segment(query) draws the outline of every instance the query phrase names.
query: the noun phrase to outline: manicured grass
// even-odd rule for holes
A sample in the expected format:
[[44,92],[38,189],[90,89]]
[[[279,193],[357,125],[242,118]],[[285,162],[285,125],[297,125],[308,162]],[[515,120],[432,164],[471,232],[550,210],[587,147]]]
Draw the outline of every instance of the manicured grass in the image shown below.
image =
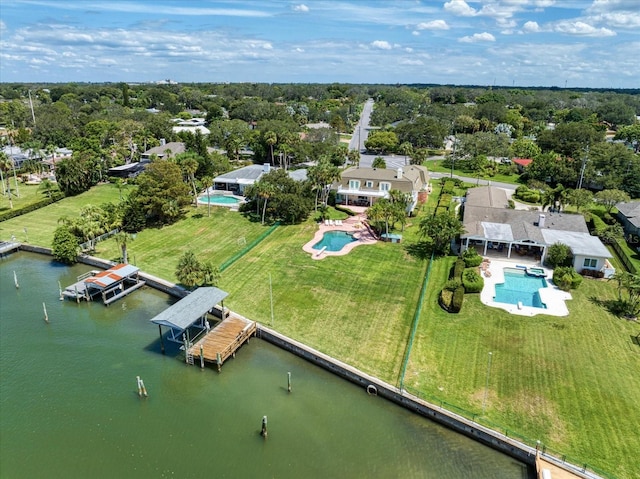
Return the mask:
[[[120,195],[117,187],[112,184],[101,184],[78,196],[65,198],[53,204],[22,216],[16,217],[0,223],[0,240],[7,240],[13,235],[20,241],[46,247],[51,247],[54,232],[58,224],[59,217],[68,216],[76,216],[82,207],[89,205],[99,205],[110,202],[115,203],[119,201]],[[122,194],[126,197],[130,187],[124,186]],[[27,227],[27,234],[23,231]]]
[[[640,331],[637,324],[614,318],[600,302],[615,298],[615,286],[607,281],[585,280],[569,302],[570,316],[562,318],[548,316],[520,317],[481,304],[477,296],[467,296],[460,315],[448,315],[437,306],[437,295],[448,274],[453,257],[435,261],[403,385],[427,398],[444,401],[447,406],[472,416],[482,413],[489,350],[493,357],[484,416],[475,419],[530,442],[540,439],[546,447],[579,464],[588,463],[624,479],[634,477],[636,453],[640,448],[638,397],[640,390],[637,373],[640,369],[640,347],[630,340]],[[301,249],[317,229],[312,219],[300,225],[281,226],[223,273],[219,287],[230,293],[224,304],[236,311],[393,384],[397,384],[427,263],[407,254],[407,246],[417,240],[418,217],[410,218],[401,244],[382,243],[358,247],[346,256],[313,260]],[[238,239],[244,237],[247,244],[268,228],[222,208],[213,208],[209,219],[206,208],[189,211],[185,219],[172,226],[141,232],[129,246],[130,259],[145,271],[172,280],[180,253],[192,248],[200,258],[219,265],[241,249]],[[78,197],[66,199],[35,212],[0,223],[0,239],[14,234],[22,240],[22,227],[28,226],[30,243],[49,246],[59,216],[76,214],[82,206],[119,200],[118,189],[112,185],[102,185]],[[98,244],[98,255],[115,260],[120,254],[112,239]],[[273,299],[273,322],[271,316],[271,295]]]
[[[207,216],[207,206],[201,206],[196,209],[190,207],[184,219],[172,225],[156,228],[146,229],[136,235],[135,239],[128,243],[127,250],[130,262],[144,271],[171,281],[176,281],[175,272],[180,256],[188,250],[192,250],[200,261],[211,261],[214,266],[219,266],[244,248],[269,228],[257,222],[251,222],[239,213],[230,211],[227,207],[211,207],[211,217]],[[114,239],[110,239],[97,244],[95,255],[115,261],[120,260],[121,252]]]
[[311,239],[316,230],[315,223],[307,222],[301,225],[281,227],[223,274],[220,287],[231,293],[225,302],[233,310],[267,325],[271,325],[270,300],[270,283],[273,291],[274,328],[283,333],[392,383],[397,382],[405,347],[426,264],[407,256],[401,244],[383,243],[357,247],[346,256],[314,260],[302,250],[302,245]]
[[[18,182],[18,192],[21,197],[12,196],[13,209],[16,209],[24,207],[36,202],[46,199],[47,195],[41,191],[39,191],[39,185],[29,185]],[[0,213],[5,213],[11,209],[9,200],[7,196],[0,194]],[[12,189],[12,193],[16,193],[14,177],[10,177],[10,184]]]
[[[497,174],[494,176],[481,176],[479,180],[483,181],[487,180],[504,183],[510,183],[516,185],[520,185],[519,179],[520,175],[518,174],[505,175],[501,174]],[[427,165],[430,171],[441,173],[451,173],[451,169],[441,166],[441,161],[435,160],[437,161],[429,161]],[[474,173],[457,169],[456,169],[454,164],[454,170],[453,172],[454,176],[459,176],[469,178],[476,178]]]
[[[640,369],[640,347],[631,340],[640,331],[637,324],[613,317],[599,302],[614,299],[616,290],[610,282],[586,279],[568,303],[571,315],[561,318],[549,316],[519,317],[481,304],[477,295],[467,295],[460,315],[448,315],[437,306],[437,288],[430,288],[413,347],[404,383],[411,390],[416,390],[432,400],[453,404],[467,411],[467,416],[479,415],[476,420],[523,438],[533,446],[538,439],[551,450],[567,455],[567,459],[581,465],[586,463],[620,477],[631,478],[637,473],[636,462],[640,441],[637,426],[640,422],[637,400],[640,390],[637,374]],[[432,269],[432,285],[446,280],[451,260],[445,259],[435,263]],[[490,351],[492,356],[485,416],[482,412]]]

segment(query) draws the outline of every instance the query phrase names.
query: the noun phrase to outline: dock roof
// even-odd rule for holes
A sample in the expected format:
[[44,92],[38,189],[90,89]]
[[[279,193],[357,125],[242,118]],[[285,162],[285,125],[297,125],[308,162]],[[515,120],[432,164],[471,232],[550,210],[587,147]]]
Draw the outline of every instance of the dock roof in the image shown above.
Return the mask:
[[224,299],[229,294],[215,287],[200,287],[150,320],[152,323],[183,331],[193,324]]
[[122,281],[126,278],[138,273],[139,268],[129,264],[120,263],[106,270],[96,274],[85,280],[85,284],[101,289],[107,288]]

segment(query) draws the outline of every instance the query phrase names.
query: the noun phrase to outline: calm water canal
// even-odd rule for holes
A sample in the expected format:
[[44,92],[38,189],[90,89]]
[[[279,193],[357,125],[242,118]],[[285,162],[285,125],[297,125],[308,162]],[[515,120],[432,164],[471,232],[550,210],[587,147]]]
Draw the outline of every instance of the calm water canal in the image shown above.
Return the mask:
[[[172,302],[167,296],[149,289],[140,290],[107,308],[100,303],[85,304],[58,300],[58,280],[65,287],[90,268],[85,266],[61,267],[38,255],[18,253],[0,261],[0,478],[142,478],[265,477],[288,478],[533,478],[523,464],[391,404],[261,340],[254,339],[222,367],[222,373],[183,364],[176,350],[160,355],[157,327],[148,320]],[[150,396],[146,400],[137,397],[136,376],[142,376]],[[259,434],[262,415],[268,415],[269,437],[265,441]],[[286,393],[287,371],[292,373],[293,393]],[[44,323],[42,301],[47,307],[50,324]],[[13,270],[17,273],[20,289],[14,287]]]

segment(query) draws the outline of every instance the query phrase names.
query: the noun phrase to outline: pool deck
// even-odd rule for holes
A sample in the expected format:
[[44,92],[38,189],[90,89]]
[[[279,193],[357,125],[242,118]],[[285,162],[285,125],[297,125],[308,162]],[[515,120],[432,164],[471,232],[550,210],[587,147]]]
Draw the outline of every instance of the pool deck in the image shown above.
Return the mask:
[[[375,244],[377,240],[366,224],[365,215],[361,213],[343,220],[340,225],[332,224],[318,223],[318,229],[312,239],[302,247],[304,251],[311,254],[311,259],[318,260],[331,256],[342,256],[347,254],[354,248],[361,245],[371,244]],[[346,245],[339,251],[314,250],[312,246],[322,240],[324,233],[329,231],[344,231],[353,233],[353,237],[356,241],[351,242]]]
[[[571,294],[561,290],[551,283],[551,279],[553,272],[551,269],[541,266],[539,262],[527,261],[520,258],[511,261],[504,259],[499,259],[491,258],[486,271],[481,271],[484,278],[485,286],[480,294],[481,302],[485,305],[502,309],[514,315],[529,316],[534,316],[538,314],[543,314],[553,316],[567,316],[569,312],[567,307],[565,301],[572,299]],[[515,268],[519,266],[542,268],[547,274],[546,278],[549,285],[547,288],[541,288],[539,292],[541,300],[548,308],[539,308],[524,306],[520,308],[516,305],[505,303],[500,303],[493,300],[495,296],[495,284],[504,283],[504,268]]]

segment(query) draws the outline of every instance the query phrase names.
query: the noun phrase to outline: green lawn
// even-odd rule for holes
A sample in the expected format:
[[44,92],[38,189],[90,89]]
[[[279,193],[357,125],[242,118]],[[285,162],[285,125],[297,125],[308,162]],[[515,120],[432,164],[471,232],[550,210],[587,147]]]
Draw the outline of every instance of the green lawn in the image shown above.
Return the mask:
[[[29,185],[18,182],[18,189],[19,197],[12,195],[13,208],[16,209],[24,207],[47,198],[46,194],[39,190],[39,185]],[[8,197],[0,194],[0,214],[10,210],[10,203]],[[10,178],[10,183],[13,193],[16,193],[14,178]]]
[[[586,279],[568,303],[571,315],[561,318],[549,316],[519,317],[481,304],[477,295],[467,295],[460,315],[448,315],[437,306],[437,288],[430,288],[417,333],[404,384],[433,400],[453,404],[467,411],[467,416],[481,416],[490,351],[492,359],[485,415],[475,419],[517,437],[526,438],[532,446],[538,439],[549,448],[567,455],[569,460],[582,464],[586,463],[624,478],[635,477],[637,453],[640,448],[640,412],[637,406],[640,390],[637,374],[640,369],[640,347],[631,340],[640,330],[639,324],[615,318],[599,302],[615,298],[615,287],[609,282]],[[432,270],[432,284],[446,280],[451,260],[438,260]]]
[[[520,184],[519,179],[520,175],[516,174],[506,175],[498,174],[492,177],[486,176],[479,177],[481,181],[489,180],[497,182],[508,183],[516,185]],[[428,161],[426,165],[431,172],[446,173],[451,173],[451,168],[446,168],[441,166],[442,160]],[[454,176],[460,176],[470,178],[476,178],[473,172],[471,172],[455,169],[455,164],[453,172]]]
[[[99,205],[109,202],[119,202],[119,190],[114,184],[101,184],[82,194],[77,196],[65,198],[55,203],[25,215],[19,216],[0,223],[0,240],[8,240],[13,234],[20,241],[50,248],[54,231],[58,224],[58,219],[64,216],[74,216],[78,214],[80,209],[87,205]],[[123,189],[123,195],[127,194],[129,187],[125,185]],[[30,186],[30,188],[37,188],[37,186]],[[26,227],[27,233],[23,232]]]
[[[634,477],[636,453],[640,448],[640,408],[636,407],[640,392],[640,347],[630,340],[640,331],[639,325],[612,317],[600,302],[616,297],[613,283],[586,279],[569,303],[570,315],[564,318],[545,316],[522,318],[481,304],[477,296],[467,296],[461,314],[449,315],[437,306],[437,293],[447,277],[452,257],[435,261],[404,381],[407,389],[472,416],[482,412],[489,351],[493,352],[485,415],[475,419],[529,441],[541,440],[549,449],[568,456],[572,462],[592,465],[626,479]],[[222,274],[220,287],[230,294],[224,304],[236,311],[393,384],[397,385],[427,263],[409,256],[406,249],[417,237],[418,218],[410,218],[403,244],[382,243],[357,247],[347,256],[313,260],[301,249],[317,229],[312,219],[300,225],[281,226]],[[220,265],[243,247],[241,237],[248,244],[268,228],[222,208],[212,208],[211,218],[203,207],[189,211],[185,219],[165,228],[144,230],[129,246],[130,260],[147,272],[172,280],[180,253],[192,248],[199,258]],[[0,223],[0,239],[6,239],[13,233],[22,241],[27,226],[30,243],[49,246],[59,216],[76,214],[83,205],[118,201],[119,193],[114,185],[102,185],[78,197],[66,199],[35,212]],[[115,260],[120,254],[113,240],[99,243],[97,255]],[[273,322],[271,315],[271,290],[273,298]]]
[[[144,271],[171,281],[176,281],[175,272],[180,256],[191,249],[201,261],[211,261],[215,266],[219,266],[244,248],[269,228],[257,222],[252,222],[246,219],[239,212],[231,212],[227,207],[212,207],[209,218],[206,205],[196,208],[189,209],[184,219],[172,225],[147,229],[137,234],[134,240],[128,243],[129,261],[139,267]],[[120,249],[112,238],[97,244],[95,255],[116,261],[122,256]]]

